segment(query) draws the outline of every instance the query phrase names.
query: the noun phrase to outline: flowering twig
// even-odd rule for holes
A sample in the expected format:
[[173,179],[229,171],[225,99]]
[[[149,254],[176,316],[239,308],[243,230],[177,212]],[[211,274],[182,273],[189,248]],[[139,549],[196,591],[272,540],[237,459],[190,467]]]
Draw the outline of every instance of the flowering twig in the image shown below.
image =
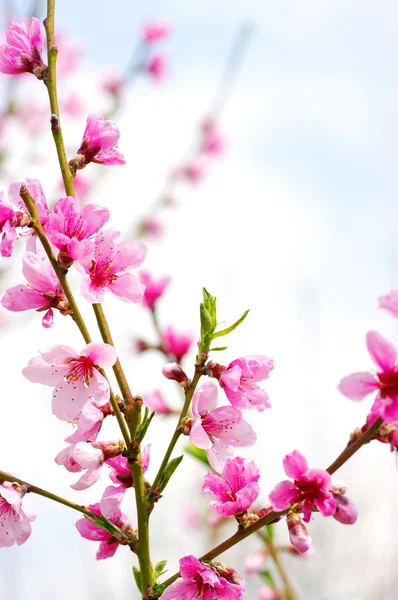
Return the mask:
[[[83,505],[79,505],[53,493],[39,487],[33,485],[21,479],[0,470],[0,484],[6,481],[20,485],[25,493],[29,493],[30,492],[41,496],[56,502],[81,513],[91,521],[96,523],[99,526],[101,526],[98,520],[98,515],[94,513]],[[112,527],[114,538],[126,543],[126,533],[122,531],[114,525],[109,523]],[[129,544],[132,549],[136,544],[136,538],[130,540]]]
[[[243,529],[239,529],[236,533],[200,557],[200,561],[210,561],[231,548],[262,528],[266,525],[279,521],[289,510],[278,512],[270,511],[253,523]],[[379,418],[373,425],[353,442],[348,444],[345,450],[341,453],[327,470],[331,474],[333,473],[352,457],[362,446],[370,441],[374,436],[382,423],[382,419]],[[180,577],[180,573],[176,573],[162,584],[167,587]]]
[[66,193],[69,196],[75,196],[73,176],[69,169],[61,127],[57,93],[56,72],[56,63],[58,51],[55,45],[54,32],[55,0],[47,0],[47,16],[44,23],[47,39],[48,63],[48,71],[45,80],[49,98],[51,110],[51,129],[56,148],[61,171]]
[[72,317],[76,323],[84,339],[87,344],[91,342],[91,337],[88,331],[83,318],[79,310],[68,282],[67,279],[67,271],[61,268],[52,250],[51,245],[41,224],[37,214],[35,203],[28,190],[26,185],[22,183],[20,194],[32,218],[31,226],[39,238],[64,291],[68,301],[72,310]]

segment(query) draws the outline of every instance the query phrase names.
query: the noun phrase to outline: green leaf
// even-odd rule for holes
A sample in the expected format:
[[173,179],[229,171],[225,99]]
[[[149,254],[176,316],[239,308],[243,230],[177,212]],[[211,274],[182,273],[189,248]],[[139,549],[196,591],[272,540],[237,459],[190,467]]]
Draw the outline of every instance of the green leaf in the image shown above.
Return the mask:
[[133,566],[133,573],[135,581],[137,585],[139,591],[141,592],[141,578],[140,571],[137,567]]
[[205,306],[202,302],[200,305],[201,334],[202,338],[206,336],[211,336],[214,331],[211,314],[209,310]]
[[166,572],[167,572],[167,569],[165,569],[167,562],[167,560],[165,560],[158,562],[154,567],[154,573],[155,579],[156,579],[162,575]]
[[185,451],[189,454],[195,458],[200,462],[204,464],[205,464],[208,468],[209,464],[205,450],[198,448],[192,444],[190,444],[185,447]]
[[181,456],[171,460],[167,465],[165,469],[160,478],[158,486],[161,493],[165,488],[175,471],[183,459],[183,454]]
[[227,328],[215,333],[212,335],[212,339],[216,339],[218,337],[224,336],[228,334],[237,328],[244,320],[249,312],[249,310],[246,310],[240,318],[234,324]]
[[210,351],[223,351],[227,349],[229,347],[225,346],[220,347],[210,348]]
[[101,515],[99,515],[95,517],[96,518],[86,516],[87,519],[95,525],[106,531],[113,536],[119,534],[119,529],[116,527],[109,521],[104,517]]
[[277,586],[276,585],[272,575],[270,571],[268,570],[264,570],[263,572],[262,570],[260,574],[263,579],[264,579],[266,583],[273,587]]
[[149,416],[149,411],[147,407],[145,407],[145,411],[143,419],[138,429],[137,428],[136,438],[140,440],[141,441],[143,440],[146,434],[150,424],[156,412],[152,412]]

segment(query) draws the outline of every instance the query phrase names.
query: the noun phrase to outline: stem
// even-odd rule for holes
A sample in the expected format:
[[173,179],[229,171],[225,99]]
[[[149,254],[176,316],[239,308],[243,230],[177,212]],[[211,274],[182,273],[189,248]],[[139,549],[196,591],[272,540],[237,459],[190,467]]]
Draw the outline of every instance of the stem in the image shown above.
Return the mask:
[[369,442],[373,439],[374,435],[382,424],[383,420],[379,417],[370,427],[353,442],[349,442],[346,448],[326,470],[332,475],[335,472],[346,462],[350,459],[352,455],[356,453],[363,445]]
[[198,383],[202,374],[200,372],[196,371],[190,387],[185,391],[185,401],[175,430],[157,474],[154,480],[148,495],[155,491],[157,485],[168,463],[175,446],[181,434],[181,423],[184,417],[187,415],[192,398]]
[[[205,554],[198,560],[203,561],[210,561],[242,541],[266,525],[280,520],[289,510],[278,512],[271,511],[244,529],[238,531],[233,535]],[[373,425],[357,438],[354,442],[350,442],[342,453],[341,453],[327,470],[331,475],[335,472],[353,456],[361,447],[372,439],[383,421],[379,418]],[[180,573],[176,573],[162,584],[167,587],[180,577]]]
[[68,282],[67,280],[66,273],[59,265],[55,257],[48,239],[38,217],[34,201],[25,185],[21,185],[20,195],[24,202],[33,220],[32,226],[38,236],[51,263],[63,289],[66,297],[72,310],[72,317],[81,332],[84,339],[87,344],[91,342],[91,337],[88,331],[83,318],[79,310]]
[[286,572],[280,560],[278,550],[273,544],[269,536],[265,534],[266,535],[261,535],[262,538],[269,550],[270,555],[273,561],[285,588],[284,593],[286,600],[296,600],[296,597],[289,580]]
[[[141,409],[141,403],[136,401],[131,391],[119,359],[119,357],[113,367],[114,373],[124,400],[127,407],[132,407],[133,420],[135,421],[135,427],[129,432],[122,415],[119,409],[120,416],[128,436],[131,435],[131,439],[134,440],[136,430],[139,424],[139,420],[135,418]],[[109,344],[115,347],[111,334],[103,309],[101,304],[92,304],[101,336],[104,342]]]
[[148,590],[153,584],[153,570],[150,558],[149,529],[149,505],[146,494],[141,461],[136,461],[129,465],[133,477],[134,483],[136,501],[138,528],[138,558],[140,567],[141,587],[142,598],[145,598]]
[[47,0],[47,16],[43,23],[46,31],[48,59],[48,70],[45,82],[48,92],[51,110],[51,129],[56,148],[61,171],[66,193],[69,196],[74,196],[74,180],[68,165],[60,122],[60,117],[57,93],[56,70],[56,65],[58,50],[55,45],[54,32],[55,0]]
[[84,506],[78,505],[62,497],[56,495],[48,491],[33,485],[12,475],[10,475],[0,470],[0,483],[7,481],[13,483],[15,482],[23,486],[26,486],[28,491],[49,499],[82,513],[86,516],[93,519],[98,518],[98,514],[97,516]]
[[[142,597],[145,598],[147,590],[153,585],[153,572],[150,558],[149,535],[149,528],[148,524],[149,516],[149,505],[146,494],[140,454],[137,455],[131,463],[129,460],[129,467],[134,481],[138,526],[138,557],[140,566],[141,580],[141,587]],[[133,444],[136,443],[135,436],[140,420],[140,416],[142,401],[136,401],[130,389],[119,359],[118,359],[113,368],[119,387],[128,408],[131,409],[131,418],[129,418],[130,428],[130,433]],[[101,304],[93,304],[93,308],[101,335],[104,342],[114,346],[110,330]],[[128,437],[129,431],[125,421],[120,412],[120,416]],[[127,446],[131,451],[131,441]]]

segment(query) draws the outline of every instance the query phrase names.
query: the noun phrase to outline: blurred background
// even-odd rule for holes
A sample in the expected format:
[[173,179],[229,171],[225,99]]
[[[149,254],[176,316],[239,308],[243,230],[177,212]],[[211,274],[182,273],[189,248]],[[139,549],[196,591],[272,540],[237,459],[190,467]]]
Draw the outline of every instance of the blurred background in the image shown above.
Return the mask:
[[[342,375],[371,367],[364,336],[372,328],[398,343],[398,329],[393,319],[377,310],[377,297],[398,286],[397,119],[398,6],[393,0],[312,0],[292,1],[170,0],[144,3],[59,1],[56,17],[67,63],[60,77],[61,116],[69,156],[78,150],[88,113],[112,114],[121,130],[119,148],[127,160],[125,167],[90,166],[78,176],[83,183],[78,198],[110,207],[112,225],[122,229],[124,237],[145,233],[149,251],[144,267],[156,275],[170,275],[172,281],[159,306],[159,322],[197,336],[202,285],[218,298],[219,317],[229,324],[250,307],[249,318],[228,339],[228,350],[214,358],[223,364],[246,354],[265,354],[275,359],[275,368],[264,385],[273,407],[261,414],[245,414],[258,433],[258,444],[244,453],[261,467],[262,500],[283,476],[282,457],[297,447],[312,466],[326,468],[343,449],[352,430],[364,424],[371,402],[350,403],[335,389]],[[316,514],[309,527],[315,550],[309,557],[283,557],[299,600],[391,600],[397,597],[397,514],[398,480],[396,460],[387,445],[374,442],[360,451],[338,474],[359,511],[358,523],[349,527]],[[41,314],[1,312],[1,390],[0,468],[84,505],[98,501],[108,480],[106,474],[89,490],[77,493],[69,488],[76,478],[53,462],[71,428],[51,415],[51,389],[22,379],[21,370],[37,352],[56,342],[82,348],[79,332],[59,313],[51,330],[41,328]],[[24,546],[0,550],[0,599],[9,600],[70,600],[103,600],[139,597],[130,570],[135,557],[121,547],[113,559],[95,562],[96,544],[81,538],[74,527],[77,515],[44,499],[31,496],[37,515],[31,538]],[[40,178],[49,203],[62,195],[48,120],[47,94],[42,84],[27,74],[17,79],[2,76],[1,189],[29,177]],[[169,575],[176,571],[179,556],[200,555],[215,543],[195,524],[209,502],[201,490],[204,468],[187,456],[150,519],[154,562],[168,558]],[[164,381],[160,370],[166,359],[154,351],[135,355],[136,339],[156,340],[148,310],[107,298],[104,307],[135,394],[161,389],[175,408],[182,401],[172,382]],[[170,173],[186,164],[217,90],[221,90],[216,100],[222,107],[217,123],[225,151],[200,165],[205,171],[196,186],[187,172],[169,192]],[[134,72],[117,97],[104,89],[138,59],[142,23],[162,19],[171,23],[172,35],[158,46],[166,68]],[[153,447],[147,479],[154,477],[174,427],[175,419],[156,416],[147,436]],[[44,18],[44,2],[3,2],[1,32],[6,30],[8,17],[18,19],[32,11]],[[1,290],[23,281],[20,265],[24,242],[20,239],[12,263],[2,259]],[[221,557],[243,575],[244,557],[262,547],[254,536]],[[219,88],[227,58],[243,25],[248,38],[239,68],[230,70]],[[255,598],[262,581],[248,576],[246,598]],[[135,520],[131,491],[122,508]],[[288,539],[283,521],[274,533],[282,544]],[[116,435],[113,424],[105,423],[103,440]],[[187,372],[192,373],[194,347],[184,361]],[[151,212],[166,195],[173,205]],[[231,522],[220,532],[221,539],[235,531]],[[89,306],[82,306],[92,330],[94,323]]]

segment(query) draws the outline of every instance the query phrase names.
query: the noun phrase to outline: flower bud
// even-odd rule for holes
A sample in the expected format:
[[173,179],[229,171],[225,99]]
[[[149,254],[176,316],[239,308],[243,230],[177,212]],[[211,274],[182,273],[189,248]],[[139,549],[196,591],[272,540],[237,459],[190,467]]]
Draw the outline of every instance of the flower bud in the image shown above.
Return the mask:
[[300,518],[297,514],[292,513],[287,515],[287,523],[289,532],[289,536],[291,544],[301,553],[306,553],[311,547],[312,542],[307,530],[305,526],[302,522]]
[[162,368],[162,372],[164,376],[168,379],[176,381],[183,387],[187,387],[188,381],[188,377],[181,367],[181,366],[176,363],[168,363]]
[[335,512],[333,516],[336,520],[343,524],[353,524],[356,522],[358,514],[355,506],[345,495],[336,494],[335,498],[337,502],[337,507]]

